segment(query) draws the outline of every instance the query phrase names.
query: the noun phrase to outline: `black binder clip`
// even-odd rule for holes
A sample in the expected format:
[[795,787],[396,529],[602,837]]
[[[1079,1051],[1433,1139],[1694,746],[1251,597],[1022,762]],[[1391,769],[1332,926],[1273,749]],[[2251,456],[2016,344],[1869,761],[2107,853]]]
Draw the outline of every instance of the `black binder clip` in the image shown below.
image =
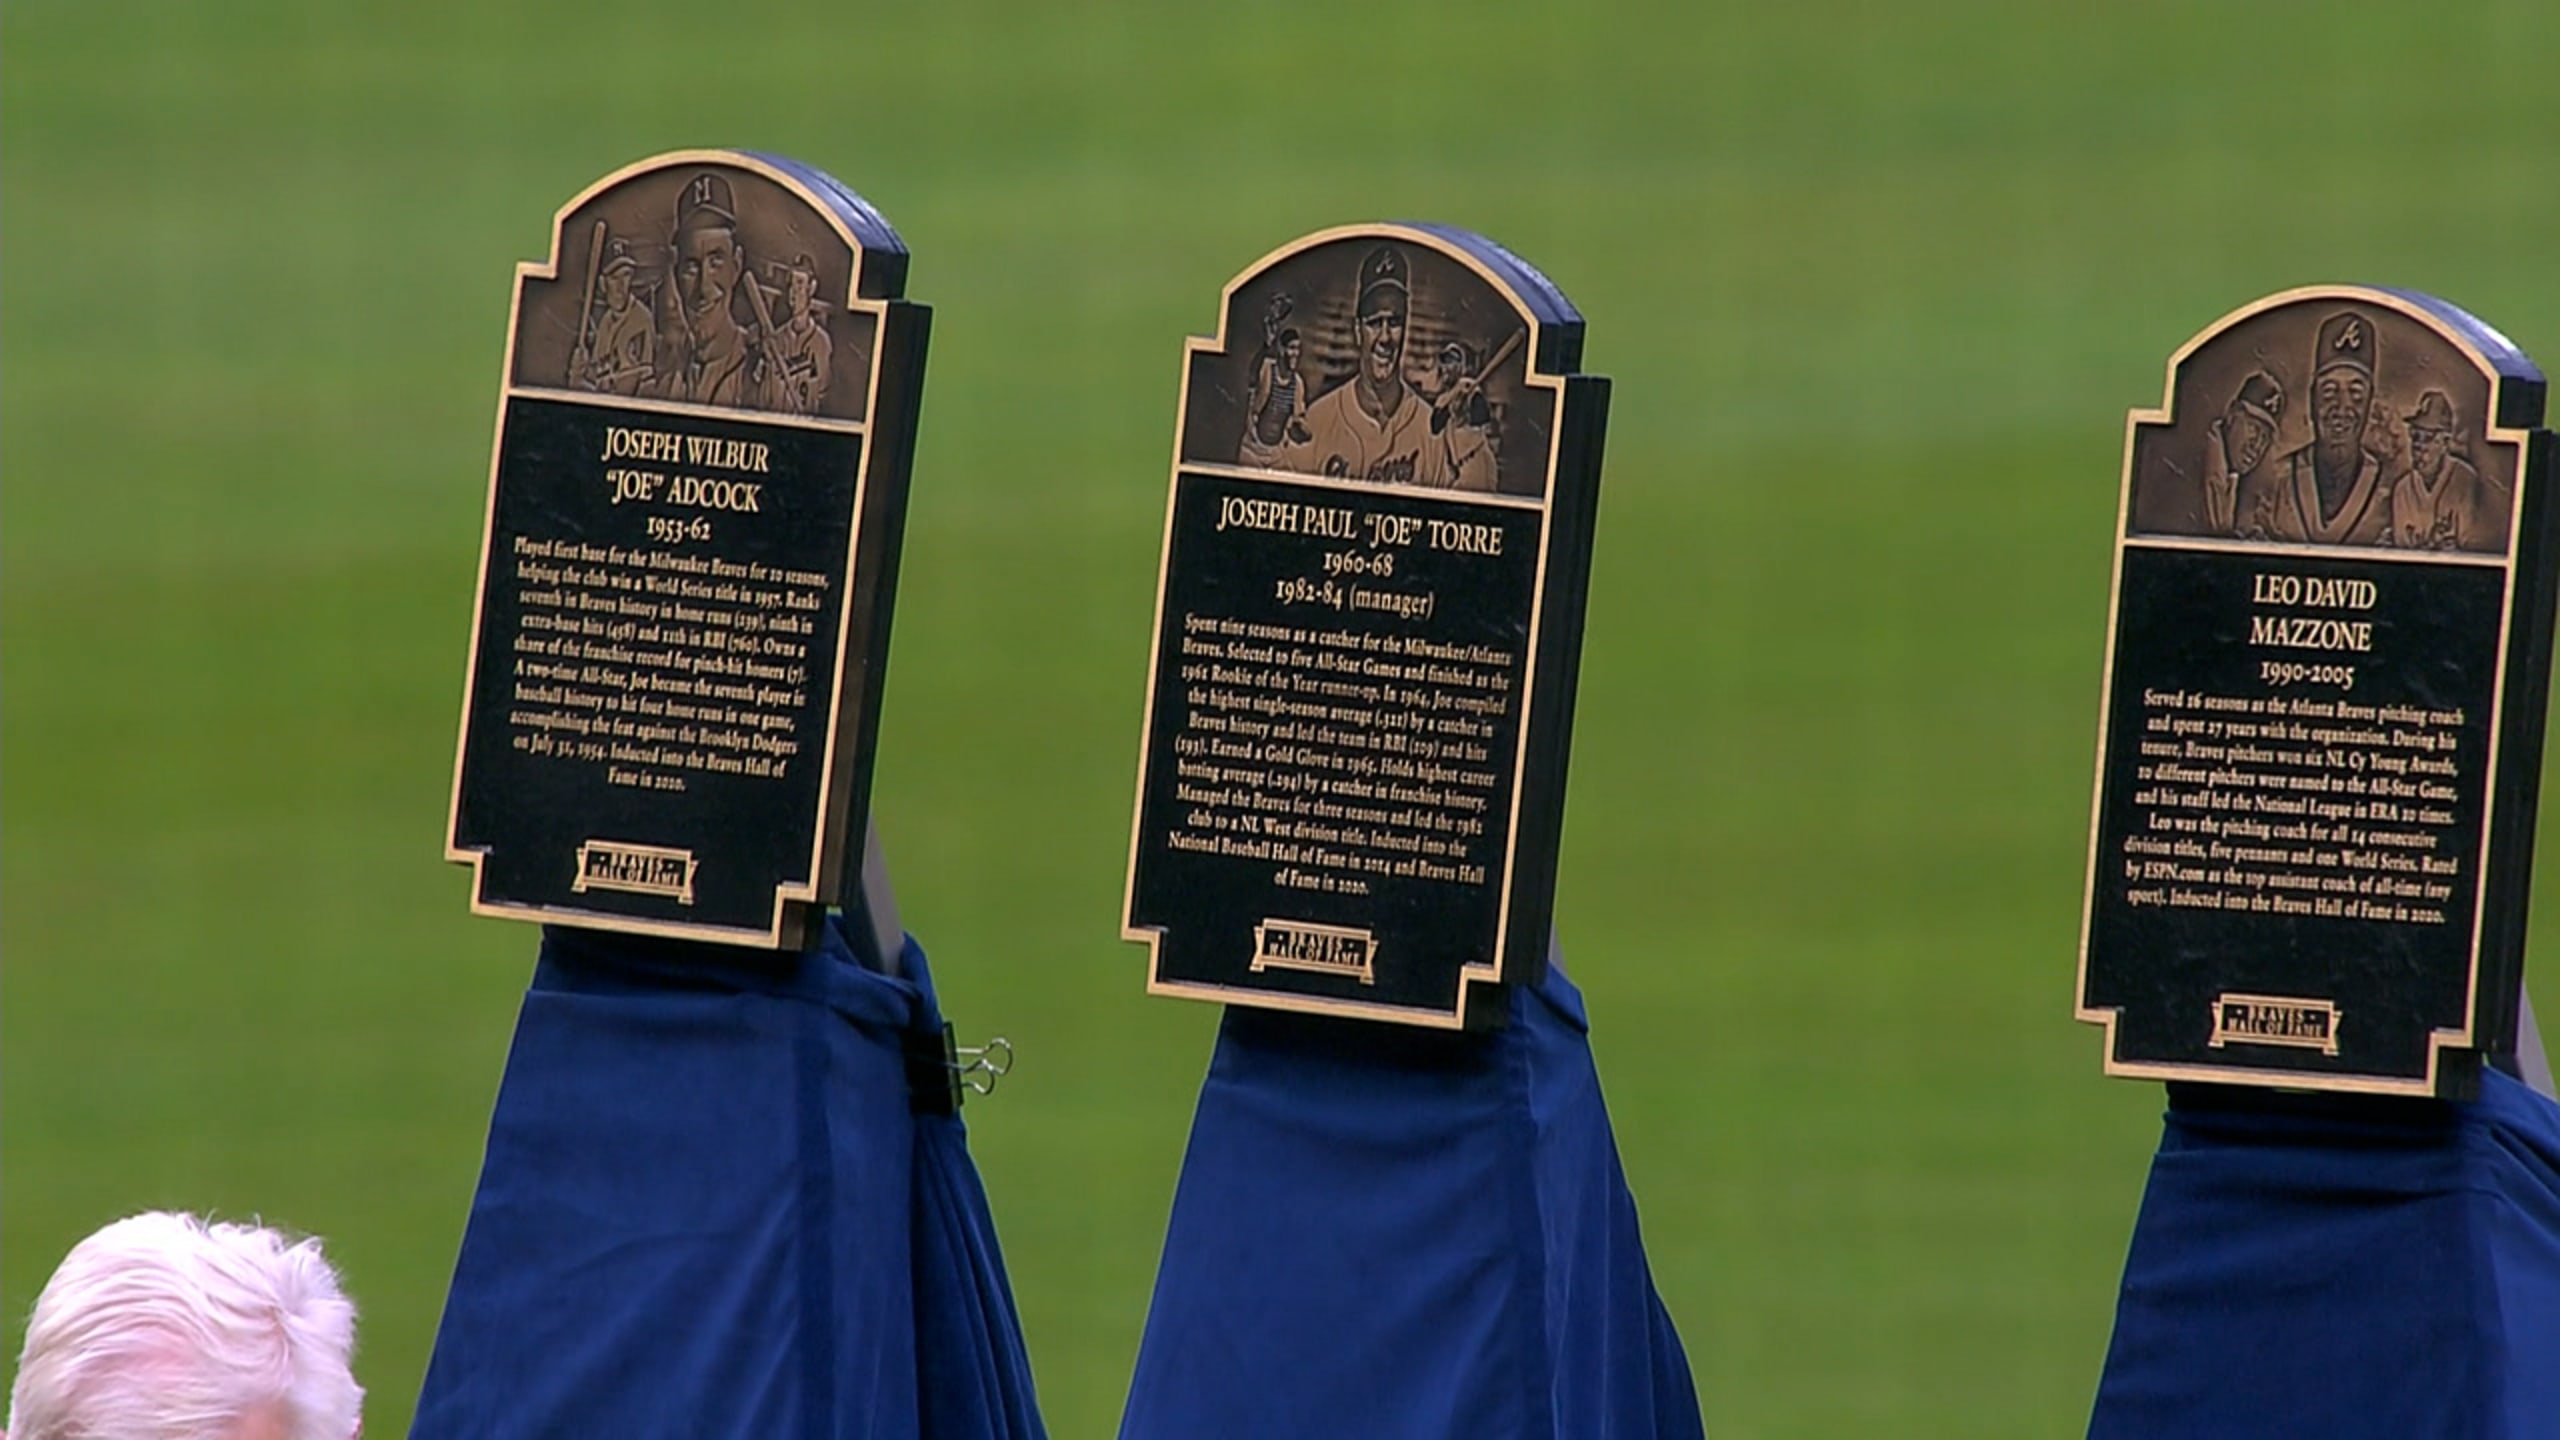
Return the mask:
[[956,1114],[962,1101],[955,1034],[952,1025],[946,1022],[937,1031],[907,1030],[904,1036],[904,1060],[914,1114],[945,1116]]
[[912,1108],[916,1114],[947,1116],[957,1114],[966,1093],[990,1095],[998,1082],[1012,1068],[1015,1052],[1005,1037],[991,1037],[984,1046],[958,1047],[954,1027],[947,1021],[937,1031],[906,1031],[904,1054]]

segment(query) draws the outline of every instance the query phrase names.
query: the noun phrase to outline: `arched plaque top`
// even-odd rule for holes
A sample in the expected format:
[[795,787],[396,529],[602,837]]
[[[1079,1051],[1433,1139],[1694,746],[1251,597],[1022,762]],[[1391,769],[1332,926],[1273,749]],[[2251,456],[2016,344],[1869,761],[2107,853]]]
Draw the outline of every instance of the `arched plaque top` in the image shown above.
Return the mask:
[[549,260],[519,266],[508,388],[584,392],[658,403],[744,410],[860,424],[869,414],[880,308],[903,293],[908,250],[884,217],[854,191],[816,169],[777,156],[703,148],[662,154],[621,168],[582,190],[557,211]]
[[902,297],[908,251],[902,237],[874,205],[835,177],[798,161],[764,152],[741,152],[744,158],[761,163],[819,196],[842,223],[863,259],[855,277],[864,297],[882,299]]
[[[2458,306],[2422,292],[2386,287],[2377,292],[2413,305],[2435,318],[2443,328],[2476,353],[2477,358],[2503,378],[2539,382],[2546,380],[2538,366],[2502,332]],[[2522,428],[2539,422],[2539,415],[2535,419],[2509,422]]]
[[[2414,319],[2460,349],[2488,377],[2542,383],[2546,377],[2536,364],[2502,332],[2455,304],[2422,292],[2402,288],[2331,284],[2296,287],[2267,296],[2234,309],[2195,334],[2174,352],[2168,366],[2168,390],[2163,405],[2174,404],[2178,370],[2194,353],[2244,321],[2277,309],[2331,302],[2376,305]],[[2515,428],[2528,428],[2539,421],[2538,417],[2512,422]]]
[[[1580,312],[1543,271],[1497,242],[1469,230],[1428,222],[1403,222],[1403,227],[1435,237],[1505,276],[1512,300],[1544,327],[1571,333],[1577,349],[1583,322]],[[1578,355],[1556,363],[1541,362],[1541,368],[1559,374],[1578,365]]]
[[[1272,251],[1225,283],[1216,336],[1189,342],[1179,453],[1182,462],[1545,499],[1550,491],[1562,381],[1580,362],[1582,315],[1544,274],[1493,241],[1454,226],[1377,222],[1318,230]],[[1352,435],[1354,401],[1376,426],[1395,433],[1419,425],[1414,445]]]
[[2239,307],[2185,342],[2168,361],[2163,406],[2130,415],[2124,534],[2258,544],[2376,549],[2412,559],[2429,553],[2504,557],[2510,550],[2525,432],[2541,422],[2547,388],[2541,371],[2506,337],[2455,305],[2415,291],[2334,284],[2291,289]]

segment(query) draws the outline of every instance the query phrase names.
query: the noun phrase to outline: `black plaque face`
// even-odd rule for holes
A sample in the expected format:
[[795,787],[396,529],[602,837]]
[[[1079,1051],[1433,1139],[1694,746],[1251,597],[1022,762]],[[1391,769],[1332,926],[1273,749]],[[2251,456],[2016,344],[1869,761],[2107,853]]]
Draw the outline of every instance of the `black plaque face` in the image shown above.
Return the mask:
[[1188,343],[1158,605],[1123,933],[1151,946],[1151,992],[1447,1028],[1499,1023],[1484,986],[1533,981],[1545,958],[1608,382],[1577,373],[1582,320],[1544,276],[1480,236],[1433,226],[1363,226],[1319,232],[1277,251],[1226,286],[1220,336]]
[[558,212],[551,260],[518,267],[450,821],[448,858],[473,866],[477,913],[769,947],[801,944],[813,908],[837,901],[858,863],[926,337],[926,311],[901,299],[907,252],[879,214],[834,180],[793,162],[736,151],[661,155],[605,178]]
[[2333,287],[2289,291],[2240,310],[2190,342],[2171,361],[2166,409],[2131,415],[2079,983],[2079,1018],[2106,1026],[2109,1074],[2326,1090],[2461,1095],[2475,1082],[2479,1059],[2512,1053],[2551,638],[2553,579],[2542,375],[2510,342],[2452,305],[2406,292]]

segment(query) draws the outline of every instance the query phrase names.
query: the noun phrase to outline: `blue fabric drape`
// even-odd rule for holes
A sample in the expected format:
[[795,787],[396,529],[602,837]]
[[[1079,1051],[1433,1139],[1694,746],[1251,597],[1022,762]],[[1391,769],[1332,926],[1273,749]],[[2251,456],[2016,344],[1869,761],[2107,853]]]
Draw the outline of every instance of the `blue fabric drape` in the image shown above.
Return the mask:
[[908,940],[898,980],[860,967],[834,917],[818,950],[780,955],[564,929],[547,930],[498,1097],[480,1179],[412,1432],[420,1437],[607,1435],[823,1440],[868,1436],[1006,1440],[1042,1436],[1028,1365],[987,1206],[956,1117],[913,1112],[906,1054],[919,1036],[939,1055],[941,1022],[922,950]]
[[2137,1221],[2090,1433],[2094,1438],[2313,1435],[2335,1440],[2542,1440],[2560,1436],[2560,1106],[2491,1070],[2476,1103],[2372,1102],[2312,1111],[2203,1090],[2173,1103]]
[[1680,1343],[1653,1287],[1588,1045],[1582,998],[1556,966],[1541,986],[1513,992],[1509,1027],[1487,1035],[1437,1034],[1240,1008],[1228,1011],[1198,1107],[1121,1432],[1125,1440],[1303,1440],[1307,1437],[1634,1440],[1702,1435],[1697,1397]]

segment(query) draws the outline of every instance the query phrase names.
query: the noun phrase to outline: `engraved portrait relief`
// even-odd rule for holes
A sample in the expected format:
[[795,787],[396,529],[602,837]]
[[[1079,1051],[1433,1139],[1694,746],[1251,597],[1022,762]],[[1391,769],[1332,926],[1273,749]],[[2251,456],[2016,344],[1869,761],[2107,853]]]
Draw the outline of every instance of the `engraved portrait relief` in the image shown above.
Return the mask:
[[2388,307],[2313,296],[2242,318],[2195,349],[2179,367],[2170,423],[2138,427],[2131,531],[2203,536],[2253,542],[2504,554],[2508,546],[2518,446],[2486,439],[2490,378],[2452,342],[2419,320]]
[[1286,257],[1235,290],[1226,331],[1228,352],[1193,355],[1183,459],[1435,489],[1537,495],[1543,493],[1554,410],[1554,393],[1527,386],[1529,323],[1495,288],[1462,264],[1422,244],[1376,237],[1349,237]]
[[774,180],[740,168],[687,164],[634,177],[590,199],[563,227],[558,279],[524,282],[513,381],[520,385],[796,415],[860,420],[867,395],[873,322],[824,298],[850,294],[853,250],[815,209]]

